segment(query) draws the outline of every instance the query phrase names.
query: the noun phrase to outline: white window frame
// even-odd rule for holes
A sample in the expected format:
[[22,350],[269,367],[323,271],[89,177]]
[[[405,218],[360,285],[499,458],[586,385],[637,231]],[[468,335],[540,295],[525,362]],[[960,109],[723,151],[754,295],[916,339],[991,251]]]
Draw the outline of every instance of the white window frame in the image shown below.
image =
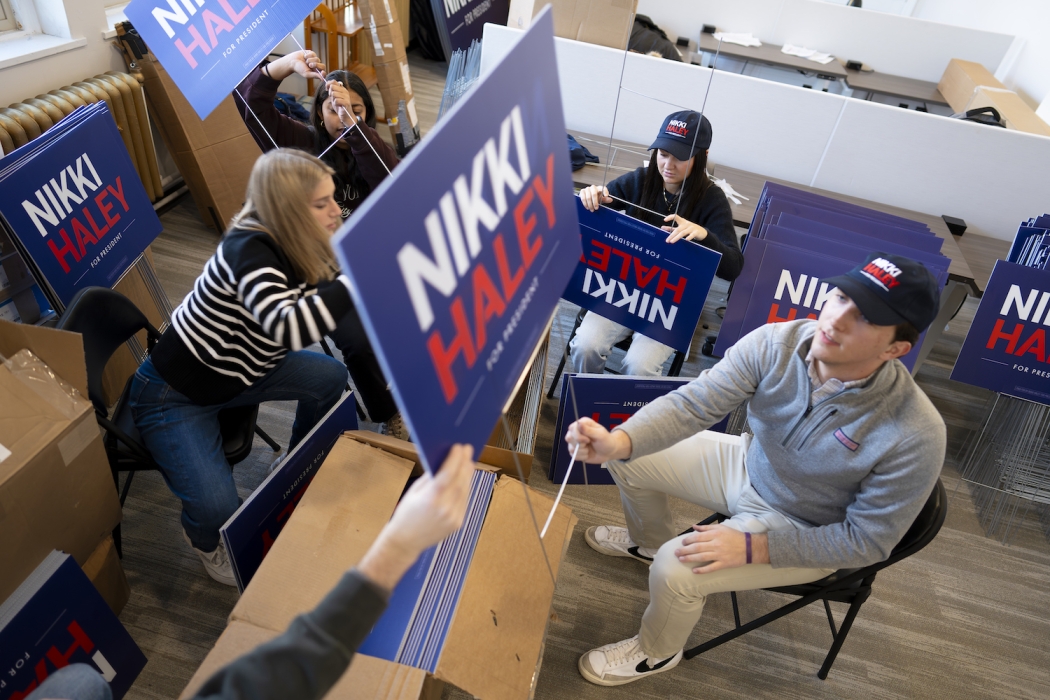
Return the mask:
[[86,37],[72,37],[65,10],[64,0],[1,0],[10,8],[19,25],[17,29],[0,32],[0,69],[6,68],[87,45]]
[[0,0],[0,33],[19,30],[21,28],[9,0]]

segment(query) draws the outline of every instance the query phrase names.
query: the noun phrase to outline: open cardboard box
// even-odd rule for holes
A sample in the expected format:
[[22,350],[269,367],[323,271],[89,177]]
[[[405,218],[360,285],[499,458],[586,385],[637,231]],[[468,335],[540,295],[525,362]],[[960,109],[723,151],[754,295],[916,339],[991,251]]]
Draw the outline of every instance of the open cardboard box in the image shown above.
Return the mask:
[[960,59],[951,59],[938,84],[938,89],[953,111],[958,113],[966,111],[978,87],[985,86],[1006,90],[1005,86],[987,69],[981,64]]
[[[532,692],[551,609],[554,589],[544,558],[545,550],[555,576],[577,519],[566,506],[560,505],[541,547],[535,535],[522,483],[502,476],[497,481],[454,618],[435,674],[430,676],[422,670],[359,654],[326,698],[421,698],[440,692],[441,683],[450,683],[483,700],[506,698],[527,699]],[[361,559],[392,513],[418,461],[412,444],[356,430],[341,436],[231,614],[230,623],[181,696],[188,697],[219,667],[283,632],[295,616],[313,609],[346,571]],[[529,500],[537,518],[543,518],[553,504],[551,499],[529,489]]]
[[[0,446],[0,526],[0,600],[6,599],[54,548],[71,554],[82,566],[121,520],[120,506],[94,412],[87,395],[87,376],[82,339],[79,334],[0,320],[0,355],[9,358],[25,348],[46,364],[50,371],[78,391],[81,397],[52,403],[0,364]],[[37,379],[43,391],[61,391],[56,380]]]
[[536,15],[548,4],[552,6],[555,36],[609,47],[626,51],[637,6],[637,0],[510,0],[507,26],[526,30]]

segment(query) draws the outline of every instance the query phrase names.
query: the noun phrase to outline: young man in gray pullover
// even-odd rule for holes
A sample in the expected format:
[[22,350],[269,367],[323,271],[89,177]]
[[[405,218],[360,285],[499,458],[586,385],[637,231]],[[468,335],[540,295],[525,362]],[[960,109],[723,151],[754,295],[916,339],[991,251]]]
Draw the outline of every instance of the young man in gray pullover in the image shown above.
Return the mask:
[[[839,569],[860,567],[886,559],[926,502],[940,473],[945,453],[945,427],[940,415],[900,361],[939,311],[937,283],[922,264],[900,256],[876,253],[848,273],[824,281],[834,288],[817,319],[765,325],[740,339],[715,366],[684,387],[653,402],[611,432],[586,417],[570,426],[566,439],[581,462],[605,463],[620,489],[627,527],[599,526],[586,530],[586,542],[600,553],[650,562],[650,601],[637,636],[589,651],[578,660],[584,678],[599,685],[620,685],[675,667],[710,593],[799,584],[820,579]],[[670,494],[732,517],[720,524],[694,527],[694,532],[678,537],[668,502]],[[752,435],[730,436],[705,430],[747,400]]]

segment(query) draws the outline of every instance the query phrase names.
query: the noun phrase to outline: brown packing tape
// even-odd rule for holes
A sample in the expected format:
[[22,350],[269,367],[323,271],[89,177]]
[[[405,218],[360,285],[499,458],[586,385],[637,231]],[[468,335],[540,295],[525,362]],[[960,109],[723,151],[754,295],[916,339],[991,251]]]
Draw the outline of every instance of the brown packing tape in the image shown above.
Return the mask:
[[[355,655],[349,668],[324,697],[328,700],[343,700],[371,698],[378,700],[417,700],[425,693],[427,681],[425,671],[362,655]],[[232,621],[223,633],[179,697],[186,700],[193,697],[206,680],[218,670],[243,654],[277,637],[277,632],[238,621]]]

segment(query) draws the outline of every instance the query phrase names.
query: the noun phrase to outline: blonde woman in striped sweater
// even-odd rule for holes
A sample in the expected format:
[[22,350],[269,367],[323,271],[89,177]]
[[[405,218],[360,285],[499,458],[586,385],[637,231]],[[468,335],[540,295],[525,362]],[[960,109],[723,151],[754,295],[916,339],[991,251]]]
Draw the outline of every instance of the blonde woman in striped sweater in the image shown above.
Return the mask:
[[346,366],[331,357],[302,349],[335,329],[341,317],[352,309],[347,279],[340,274],[329,240],[342,221],[335,199],[331,169],[313,156],[292,149],[279,149],[259,157],[252,171],[245,203],[190,292],[175,311],[170,326],[134,377],[130,397],[137,428],[172,490],[183,502],[182,521],[185,537],[201,559],[210,577],[232,586],[236,582],[218,530],[240,504],[231,469],[224,456],[218,420],[220,409],[272,401],[299,401],[289,447],[293,447],[339,399],[347,380]]

